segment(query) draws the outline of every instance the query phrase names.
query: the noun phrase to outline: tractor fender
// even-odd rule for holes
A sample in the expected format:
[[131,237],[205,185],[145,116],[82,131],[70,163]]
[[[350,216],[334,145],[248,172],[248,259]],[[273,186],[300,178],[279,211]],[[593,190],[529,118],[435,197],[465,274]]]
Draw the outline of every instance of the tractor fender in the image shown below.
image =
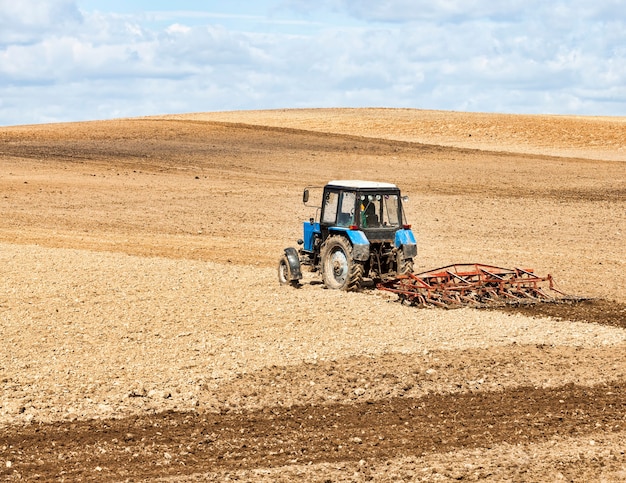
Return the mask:
[[403,252],[403,258],[407,259],[411,258],[415,258],[417,255],[417,244],[413,232],[409,229],[401,229],[396,232],[395,237],[395,244],[396,248],[401,248]]
[[359,261],[368,261],[370,257],[370,245],[369,241],[363,232],[363,231],[340,227],[334,227],[329,230],[332,233],[342,234],[347,237],[352,246],[352,259]]
[[302,275],[300,266],[300,262],[297,250],[292,247],[283,249],[289,265],[289,272],[291,281],[294,281],[302,279]]

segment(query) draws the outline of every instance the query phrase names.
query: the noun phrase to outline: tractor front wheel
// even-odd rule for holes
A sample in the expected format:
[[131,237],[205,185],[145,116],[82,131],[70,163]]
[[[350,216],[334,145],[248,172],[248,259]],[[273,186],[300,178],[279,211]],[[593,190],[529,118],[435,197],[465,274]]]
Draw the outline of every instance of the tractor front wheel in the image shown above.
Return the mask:
[[323,246],[321,255],[322,263],[323,279],[324,283],[327,288],[349,291],[356,291],[360,289],[364,275],[364,264],[352,258],[352,246],[348,240],[341,236],[330,236]]
[[278,268],[278,280],[281,285],[290,285],[295,287],[299,286],[299,280],[292,280],[292,275],[291,270],[288,259],[286,255],[285,255],[280,258]]

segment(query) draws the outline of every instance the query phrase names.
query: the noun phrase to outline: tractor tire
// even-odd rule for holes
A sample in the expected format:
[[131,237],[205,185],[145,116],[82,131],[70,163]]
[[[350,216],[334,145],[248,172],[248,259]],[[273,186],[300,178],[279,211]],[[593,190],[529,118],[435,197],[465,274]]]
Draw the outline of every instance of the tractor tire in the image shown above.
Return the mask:
[[352,246],[348,240],[341,236],[330,236],[324,244],[321,255],[323,280],[326,287],[332,289],[348,291],[356,291],[360,290],[362,283],[365,269],[364,264],[353,259],[352,254]]
[[278,280],[281,285],[290,285],[294,287],[298,287],[300,285],[298,280],[292,280],[291,269],[286,255],[284,255],[279,259],[278,270]]
[[397,270],[398,275],[404,275],[409,273],[413,273],[414,268],[413,263],[413,259],[411,258],[400,258],[398,261],[398,272]]

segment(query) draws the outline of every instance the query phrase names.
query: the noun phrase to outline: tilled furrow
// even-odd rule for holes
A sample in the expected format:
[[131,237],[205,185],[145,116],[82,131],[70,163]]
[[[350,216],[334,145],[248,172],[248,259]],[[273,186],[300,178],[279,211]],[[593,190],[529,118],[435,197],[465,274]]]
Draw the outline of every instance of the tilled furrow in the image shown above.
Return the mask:
[[401,397],[343,405],[299,406],[266,408],[258,411],[218,414],[208,413],[168,412],[139,417],[6,428],[0,440],[0,459],[5,461],[0,470],[1,477],[90,480],[191,474],[205,471],[277,467],[293,464],[369,460],[452,451],[456,449],[486,448],[505,442],[510,444],[540,442],[553,437],[574,437],[601,431],[611,433],[623,431],[626,424],[626,383],[620,382],[589,387],[569,385],[556,388],[521,387],[500,392],[484,392],[440,395],[434,394],[418,398]]

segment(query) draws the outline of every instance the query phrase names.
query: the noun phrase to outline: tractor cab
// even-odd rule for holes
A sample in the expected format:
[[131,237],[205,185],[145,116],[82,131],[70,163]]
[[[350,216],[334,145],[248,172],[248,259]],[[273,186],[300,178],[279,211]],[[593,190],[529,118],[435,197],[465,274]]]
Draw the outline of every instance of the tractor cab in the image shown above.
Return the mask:
[[403,218],[400,191],[395,185],[388,183],[383,183],[356,181],[331,181],[324,189],[323,201],[320,222],[322,228],[327,228],[335,226],[361,230],[385,230],[389,233],[392,233],[403,225]]
[[[329,182],[323,189],[321,204],[318,208],[315,219],[310,220],[304,231],[305,238],[303,242],[305,249],[313,248],[314,237],[319,236],[323,242],[333,232],[350,230],[363,232],[369,242],[393,241],[397,230],[411,228],[406,223],[402,207],[402,198],[399,189],[396,185],[389,183],[350,180]],[[306,205],[309,201],[310,188],[306,188],[302,199]]]

